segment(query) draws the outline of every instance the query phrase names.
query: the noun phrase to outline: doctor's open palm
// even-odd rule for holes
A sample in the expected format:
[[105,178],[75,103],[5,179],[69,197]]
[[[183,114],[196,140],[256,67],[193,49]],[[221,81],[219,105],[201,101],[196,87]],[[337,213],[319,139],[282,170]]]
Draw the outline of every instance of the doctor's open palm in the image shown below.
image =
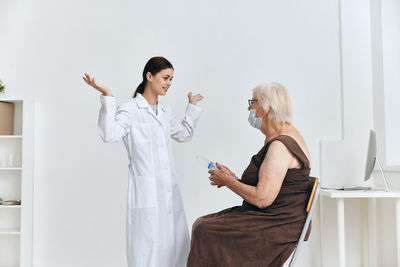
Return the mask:
[[204,98],[203,96],[199,94],[195,95],[192,95],[192,92],[189,92],[188,95],[189,103],[193,104],[194,105],[195,105]]
[[111,90],[107,87],[97,83],[94,78],[95,77],[91,77],[89,74],[85,73],[85,77],[82,77],[83,79],[86,83],[94,88],[104,95],[107,96],[111,96]]

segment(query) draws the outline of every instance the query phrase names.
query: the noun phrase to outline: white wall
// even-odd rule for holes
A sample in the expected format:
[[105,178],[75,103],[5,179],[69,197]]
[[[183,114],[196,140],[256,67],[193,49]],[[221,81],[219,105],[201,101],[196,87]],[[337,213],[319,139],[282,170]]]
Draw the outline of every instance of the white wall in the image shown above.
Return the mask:
[[[368,23],[367,12],[353,24],[350,18],[345,29],[341,29],[340,12],[338,1],[296,0],[272,1],[204,1],[190,2],[181,0],[165,1],[38,1],[2,0],[0,4],[0,77],[7,85],[7,98],[24,96],[36,100],[36,126],[34,228],[34,266],[125,266],[125,223],[127,158],[122,144],[102,144],[97,132],[98,94],[83,83],[81,77],[84,72],[92,73],[98,80],[111,87],[121,103],[129,98],[140,81],[142,68],[147,60],[154,55],[164,55],[175,65],[175,76],[172,87],[167,96],[161,100],[170,104],[178,115],[182,117],[186,104],[188,91],[201,92],[206,98],[200,103],[204,111],[193,140],[188,144],[174,144],[174,154],[189,226],[199,216],[241,203],[241,199],[226,189],[217,189],[209,186],[206,172],[194,159],[198,153],[227,165],[240,176],[254,154],[263,146],[263,136],[247,124],[247,99],[251,98],[251,88],[264,81],[275,80],[284,83],[290,90],[294,106],[294,123],[308,142],[313,161],[312,175],[320,176],[319,140],[342,140],[351,122],[343,114],[360,114],[359,106],[350,104],[344,95],[358,94],[350,85],[342,86],[343,63],[353,58],[342,58],[343,53],[341,34],[343,30],[351,44],[351,27],[357,28],[358,23]],[[299,261],[299,266],[321,266],[319,232],[319,220],[314,220],[311,240],[304,246]],[[367,125],[372,122],[372,90],[364,98],[371,106],[367,106]],[[368,48],[360,52],[357,64],[369,61]],[[371,75],[370,65],[365,65],[356,76]],[[373,89],[367,77],[365,90]],[[361,1],[352,1],[352,6],[362,5]],[[358,42],[349,51],[358,49]]]
[[400,55],[398,47],[400,46],[400,19],[398,15],[400,8],[400,2],[395,0],[371,0],[371,11],[373,70],[374,104],[374,124],[378,139],[378,154],[383,164],[389,169],[399,171],[400,161],[400,144],[398,137],[400,130],[398,115],[400,111],[398,103],[400,100],[400,79],[397,71],[400,67]]
[[400,1],[394,0],[382,0],[382,38],[383,76],[386,122],[386,161],[388,166],[400,166],[400,141],[398,137],[400,136],[400,125],[399,121],[400,107],[400,77],[399,73],[400,67],[400,16]]

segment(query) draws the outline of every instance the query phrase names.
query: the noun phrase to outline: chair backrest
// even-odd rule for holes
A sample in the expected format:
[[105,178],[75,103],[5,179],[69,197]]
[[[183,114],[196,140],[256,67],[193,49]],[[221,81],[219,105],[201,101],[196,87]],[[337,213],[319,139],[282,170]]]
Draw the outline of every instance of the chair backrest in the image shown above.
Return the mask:
[[298,255],[305,238],[307,232],[310,224],[313,213],[314,210],[318,199],[320,188],[319,181],[318,183],[318,178],[315,178],[312,190],[309,199],[306,209],[307,215],[301,234],[296,247],[293,253],[291,260],[289,264],[289,267],[293,267],[296,259]]

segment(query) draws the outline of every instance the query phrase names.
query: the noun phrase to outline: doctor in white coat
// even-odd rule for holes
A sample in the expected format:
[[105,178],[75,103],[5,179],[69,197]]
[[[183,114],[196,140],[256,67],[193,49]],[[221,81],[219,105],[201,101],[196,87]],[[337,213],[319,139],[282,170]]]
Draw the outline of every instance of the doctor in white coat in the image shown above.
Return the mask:
[[180,122],[176,120],[169,106],[158,102],[158,96],[166,94],[171,84],[174,69],[171,63],[163,57],[153,57],[147,63],[143,72],[143,80],[136,90],[134,98],[116,108],[116,102],[109,89],[99,84],[87,74],[83,78],[85,82],[102,93],[100,96],[101,106],[98,123],[100,134],[104,142],[116,142],[123,140],[128,153],[129,163],[127,219],[127,258],[129,267],[182,267],[186,265],[190,244],[190,238],[174,166],[171,142],[171,138],[179,142],[188,142],[192,137],[193,131],[202,109],[195,105],[203,98],[200,94],[194,95],[190,92],[188,96],[189,102],[184,119]]

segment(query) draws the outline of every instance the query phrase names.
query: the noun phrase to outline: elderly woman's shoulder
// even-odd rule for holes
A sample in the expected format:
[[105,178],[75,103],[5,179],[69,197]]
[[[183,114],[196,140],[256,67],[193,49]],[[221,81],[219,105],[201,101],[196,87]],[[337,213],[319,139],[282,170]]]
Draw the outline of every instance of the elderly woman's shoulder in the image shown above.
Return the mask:
[[274,138],[269,141],[268,150],[267,154],[268,153],[270,154],[281,153],[286,151],[290,152],[290,149],[287,147],[291,145],[286,141],[289,136],[288,136],[281,135]]
[[304,154],[304,155],[311,164],[311,159],[307,144],[303,137],[297,132],[292,132],[294,133],[286,133],[281,135],[282,138],[279,138],[281,142],[275,142],[278,143],[282,143],[291,154],[295,151],[298,152],[295,154]]
[[285,132],[287,133],[282,133],[278,136],[274,138],[270,141],[269,149],[277,148],[281,148],[281,150],[284,146],[285,148],[291,150],[295,148],[296,147],[300,148],[306,155],[308,154],[308,150],[307,145],[304,139],[300,134],[296,133],[289,133]]

